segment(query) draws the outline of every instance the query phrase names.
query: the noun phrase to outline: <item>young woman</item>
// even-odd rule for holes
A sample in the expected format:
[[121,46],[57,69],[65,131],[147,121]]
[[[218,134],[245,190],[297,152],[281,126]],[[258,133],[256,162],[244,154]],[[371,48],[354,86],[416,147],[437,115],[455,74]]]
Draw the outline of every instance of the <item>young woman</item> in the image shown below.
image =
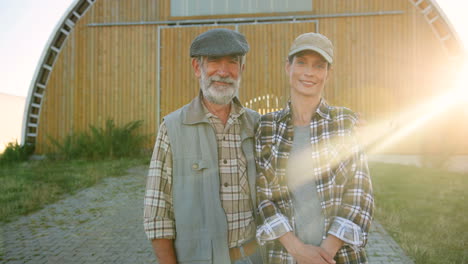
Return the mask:
[[298,36],[291,46],[286,66],[290,87],[290,103],[282,110],[267,114],[261,118],[256,133],[257,189],[257,199],[259,215],[259,224],[257,228],[257,238],[266,250],[267,263],[368,263],[364,249],[373,213],[373,194],[366,159],[354,137],[354,125],[357,119],[354,113],[347,108],[330,106],[321,96],[329,78],[333,56],[333,44],[324,36],[317,33],[307,33]]

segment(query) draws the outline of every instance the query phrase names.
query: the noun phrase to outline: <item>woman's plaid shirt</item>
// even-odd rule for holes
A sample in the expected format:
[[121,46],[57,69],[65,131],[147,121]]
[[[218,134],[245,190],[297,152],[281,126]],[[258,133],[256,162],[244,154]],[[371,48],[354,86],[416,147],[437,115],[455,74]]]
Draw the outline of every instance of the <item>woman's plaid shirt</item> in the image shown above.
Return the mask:
[[[362,152],[353,134],[356,117],[353,112],[346,108],[329,106],[323,98],[310,124],[311,132],[311,145],[310,160],[314,165],[314,175],[323,213],[325,217],[324,234],[331,234],[343,240],[345,244],[338,252],[334,259],[339,263],[367,263],[367,258],[363,248],[366,244],[368,232],[373,214],[374,201],[366,157]],[[259,218],[257,230],[257,238],[260,244],[265,245],[268,263],[294,263],[295,261],[277,239],[289,231],[294,231],[294,210],[285,177],[287,163],[293,140],[294,132],[290,102],[285,109],[262,116],[256,131],[256,144],[255,148],[257,165],[257,199]]]

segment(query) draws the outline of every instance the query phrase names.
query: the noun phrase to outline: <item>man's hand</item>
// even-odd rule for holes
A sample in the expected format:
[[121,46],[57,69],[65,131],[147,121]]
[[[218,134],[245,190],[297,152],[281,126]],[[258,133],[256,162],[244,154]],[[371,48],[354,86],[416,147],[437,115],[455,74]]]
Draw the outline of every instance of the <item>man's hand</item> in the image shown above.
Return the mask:
[[305,244],[296,237],[292,232],[289,232],[279,238],[280,242],[284,245],[287,250],[296,260],[300,264],[335,264],[335,261],[333,259],[323,248]]
[[175,264],[177,263],[175,251],[173,244],[173,240],[171,239],[155,239],[153,240],[152,241],[152,245],[159,263],[162,264]]

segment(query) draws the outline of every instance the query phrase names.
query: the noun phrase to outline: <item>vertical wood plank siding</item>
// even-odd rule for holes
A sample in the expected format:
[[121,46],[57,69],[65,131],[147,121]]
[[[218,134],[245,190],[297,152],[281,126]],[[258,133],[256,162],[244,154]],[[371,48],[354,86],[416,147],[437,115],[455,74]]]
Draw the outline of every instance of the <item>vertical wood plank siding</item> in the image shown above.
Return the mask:
[[[144,120],[143,126],[138,132],[151,136],[146,147],[150,147],[154,138],[156,123],[156,114],[157,100],[156,96],[157,26],[109,27],[87,27],[94,15],[99,17],[103,10],[99,5],[103,2],[96,1],[96,9],[90,10],[89,15],[83,18],[72,33],[58,59],[50,78],[41,115],[42,122],[39,128],[37,144],[37,153],[46,153],[50,145],[49,136],[58,139],[62,139],[67,135],[73,132],[88,130],[89,125],[102,127],[107,119],[114,119],[119,126],[135,120]],[[113,3],[119,1],[108,1],[114,10],[119,6]],[[133,12],[141,12],[132,7]]]
[[[408,110],[447,91],[451,84],[457,64],[448,58],[447,52],[419,9],[410,0],[355,0],[351,1],[331,0],[313,0],[313,12],[300,15],[336,14],[372,12],[401,10],[404,14],[324,18],[293,23],[241,24],[236,27],[246,36],[251,46],[239,95],[244,104],[262,113],[283,107],[289,95],[289,90],[284,65],[290,43],[299,34],[316,30],[328,36],[335,45],[335,61],[330,81],[324,96],[333,104],[346,106],[363,114],[370,123],[385,119],[391,130],[404,125],[395,121],[406,117]],[[157,131],[157,107],[161,109],[161,117],[187,103],[198,93],[199,87],[190,65],[189,46],[193,38],[200,33],[215,26],[197,25],[188,27],[161,25],[104,26],[90,27],[91,23],[142,22],[170,20],[170,0],[98,0],[78,22],[63,48],[51,73],[41,111],[36,148],[38,153],[46,153],[50,145],[49,136],[59,140],[73,132],[86,130],[89,125],[103,126],[106,120],[112,118],[120,125],[136,120],[145,120],[140,133],[150,135],[145,147],[151,148]],[[467,154],[468,144],[462,137],[464,132],[468,133],[468,124],[457,125],[461,129],[448,129],[447,125],[457,123],[449,111],[412,134],[386,152],[413,153],[436,151],[457,141],[457,153]],[[161,100],[157,99],[157,85],[159,81]],[[160,61],[160,80],[157,80],[157,66]],[[288,14],[258,14],[258,16],[292,15]],[[158,41],[161,57],[157,58]],[[228,28],[235,29],[235,25],[223,25]],[[250,14],[243,17],[253,17],[257,14]],[[161,34],[158,40],[158,26]],[[451,39],[450,45],[457,45]],[[217,16],[221,18],[234,16]]]

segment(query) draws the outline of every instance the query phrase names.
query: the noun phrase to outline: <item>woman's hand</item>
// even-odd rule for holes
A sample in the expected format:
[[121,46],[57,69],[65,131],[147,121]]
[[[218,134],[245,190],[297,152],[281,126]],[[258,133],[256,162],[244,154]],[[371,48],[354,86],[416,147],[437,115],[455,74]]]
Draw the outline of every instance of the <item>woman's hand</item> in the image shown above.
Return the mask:
[[296,260],[300,264],[335,264],[335,262],[331,256],[322,248],[311,245],[305,244],[296,237],[292,232],[289,232],[279,238],[280,241],[287,250]]
[[297,261],[300,264],[307,264],[311,263],[316,264],[334,264],[335,262],[333,259],[323,248],[314,246],[313,245],[303,244],[302,249],[295,253],[296,254],[291,254]]
[[326,239],[322,241],[322,243],[320,247],[326,251],[330,256],[334,257],[340,248],[343,246],[344,242],[338,238],[332,235],[328,235]]

